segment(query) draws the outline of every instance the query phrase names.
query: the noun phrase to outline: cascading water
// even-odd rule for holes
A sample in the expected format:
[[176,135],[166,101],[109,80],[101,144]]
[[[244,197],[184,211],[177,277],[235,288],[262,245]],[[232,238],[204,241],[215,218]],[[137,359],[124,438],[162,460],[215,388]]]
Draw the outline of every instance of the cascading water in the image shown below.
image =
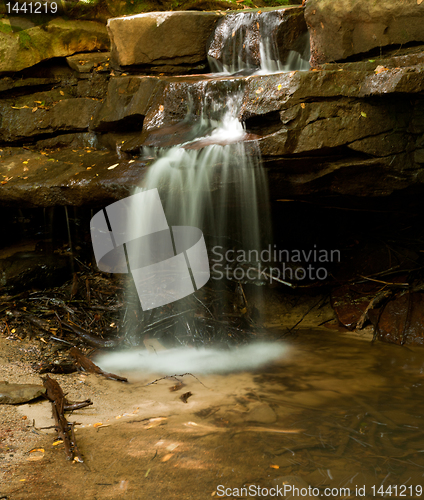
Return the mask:
[[300,33],[295,41],[291,41],[291,50],[280,52],[281,41],[278,40],[290,29],[299,30],[307,26],[299,26],[299,20],[295,19],[292,25],[288,25],[291,18],[285,19],[286,8],[281,10],[243,12],[230,14],[226,16],[220,21],[208,47],[208,58],[211,69],[216,73],[227,74],[243,73],[270,74],[278,72],[309,69],[310,48],[308,31],[304,31]]
[[[209,255],[217,243],[222,248],[230,248],[234,255],[238,250],[249,251],[259,251],[270,243],[271,234],[269,221],[267,183],[261,161],[259,148],[253,139],[245,142],[247,135],[240,114],[245,80],[239,76],[221,78],[211,75],[199,84],[192,84],[193,95],[189,95],[190,108],[184,125],[191,124],[190,140],[169,149],[143,148],[143,155],[156,158],[149,168],[138,193],[155,189],[159,192],[169,226],[195,226],[204,232]],[[224,53],[223,63],[217,65],[223,74],[253,67],[258,73],[272,72],[283,69],[293,70],[301,68],[284,65],[293,63],[294,59],[284,64],[280,61],[277,47],[273,34],[277,25],[277,17],[266,17],[275,21],[266,28],[264,20],[256,15],[236,15],[234,37],[224,26],[218,36],[224,39],[225,45],[229,38],[234,38],[237,44],[241,44],[242,49],[227,43],[231,50]],[[135,196],[129,219],[127,233],[148,234],[148,230],[140,229],[140,225],[147,224],[140,213]],[[249,38],[243,39],[248,31],[247,26],[253,22],[255,27],[253,39],[260,42],[255,55],[258,59],[254,63]],[[158,259],[157,241],[153,239],[150,247],[143,246],[139,251],[146,252]],[[200,113],[196,113],[193,103],[198,99],[200,86],[203,99]],[[157,294],[167,294],[159,279]],[[260,212],[259,206],[266,207],[266,211]],[[138,253],[133,245],[132,254]],[[218,43],[212,40],[211,47]],[[128,262],[131,270],[131,257]],[[234,275],[235,280],[243,281]],[[174,306],[178,308],[178,301]]]

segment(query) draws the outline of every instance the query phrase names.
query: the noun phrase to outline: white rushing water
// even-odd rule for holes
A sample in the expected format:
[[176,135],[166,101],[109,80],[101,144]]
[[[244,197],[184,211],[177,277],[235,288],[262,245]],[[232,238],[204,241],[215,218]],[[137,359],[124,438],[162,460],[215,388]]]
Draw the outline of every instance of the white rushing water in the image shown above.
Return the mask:
[[[209,133],[175,147],[157,152],[158,158],[149,168],[141,189],[146,190],[157,188],[161,192],[165,193],[162,200],[170,225],[183,225],[199,227],[208,235],[212,235],[216,238],[232,236],[238,241],[242,247],[259,249],[261,237],[260,226],[266,227],[267,221],[259,221],[258,202],[268,202],[266,178],[261,163],[259,150],[254,143],[249,145],[249,151],[243,141],[246,134],[243,126],[236,116],[243,96],[239,92],[227,97],[221,104],[221,118],[212,120],[202,117],[202,130],[209,130]],[[205,101],[210,99],[206,92]],[[148,154],[153,154],[151,149]]]
[[284,58],[281,56],[277,39],[279,28],[285,25],[279,11],[255,11],[247,13],[241,12],[227,15],[218,25],[215,35],[211,41],[208,50],[208,59],[212,70],[217,73],[229,75],[239,73],[269,74],[299,70],[304,71],[309,69],[310,45],[308,31],[296,39],[296,50],[290,50]]

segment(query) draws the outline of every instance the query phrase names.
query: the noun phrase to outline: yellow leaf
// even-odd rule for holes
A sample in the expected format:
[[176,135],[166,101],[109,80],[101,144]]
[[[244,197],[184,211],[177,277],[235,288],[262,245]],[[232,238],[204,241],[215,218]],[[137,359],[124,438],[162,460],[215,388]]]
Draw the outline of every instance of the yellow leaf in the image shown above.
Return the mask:
[[103,425],[102,422],[100,422],[93,424],[93,426],[94,428],[99,427]]
[[279,465],[271,465],[270,467],[274,469],[279,469]]
[[166,455],[162,458],[161,462],[165,462],[169,460],[173,455],[172,453]]
[[23,164],[28,164],[28,161],[23,161]]
[[64,442],[60,439],[61,440],[57,440],[53,442],[53,446],[56,446],[63,443]]
[[61,89],[60,91],[60,95],[64,96],[65,95],[63,91]]
[[31,450],[30,449],[29,453],[38,452],[44,453],[45,450],[42,448],[35,448]]
[[305,103],[301,103],[301,108],[304,109],[306,108],[306,104]]
[[109,167],[108,166],[108,170],[112,170],[118,166],[120,164],[118,163],[113,165]]
[[367,116],[367,114],[366,113],[362,111],[361,114],[362,117],[366,118]]
[[277,88],[279,89],[277,90],[281,90],[282,86],[280,83]]
[[424,0],[417,0],[417,4],[420,5],[423,1]]
[[35,107],[32,109],[32,112],[38,111],[36,110],[39,108]]

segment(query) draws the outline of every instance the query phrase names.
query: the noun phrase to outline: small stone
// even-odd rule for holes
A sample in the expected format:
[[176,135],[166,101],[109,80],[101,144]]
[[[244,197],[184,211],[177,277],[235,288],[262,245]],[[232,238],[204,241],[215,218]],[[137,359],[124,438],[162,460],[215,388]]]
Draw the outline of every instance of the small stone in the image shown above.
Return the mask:
[[32,400],[40,396],[46,392],[46,390],[44,386],[33,384],[9,384],[8,382],[0,383],[0,404],[17,404],[24,403],[28,401]]

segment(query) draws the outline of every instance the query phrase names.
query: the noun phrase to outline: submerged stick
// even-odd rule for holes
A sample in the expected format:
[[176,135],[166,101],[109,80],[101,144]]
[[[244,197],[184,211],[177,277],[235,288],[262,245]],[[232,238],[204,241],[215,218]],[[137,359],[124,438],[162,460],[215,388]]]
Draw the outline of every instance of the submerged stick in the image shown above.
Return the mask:
[[90,400],[78,403],[70,404],[67,400],[58,382],[47,375],[43,380],[43,384],[46,389],[46,395],[52,404],[52,411],[55,422],[58,435],[63,440],[66,455],[68,460],[74,460],[79,462],[83,462],[83,460],[76,444],[74,430],[73,428],[74,424],[70,424],[66,419],[64,415],[64,411],[69,408],[74,409],[80,408],[92,404]]
[[190,373],[183,373],[185,374],[176,375],[178,374],[165,376],[154,380],[153,381],[146,384],[144,385],[147,386],[151,385],[159,381],[169,379],[175,379],[180,382],[178,378],[178,377],[182,377],[188,375],[192,376],[193,377],[202,385],[206,388],[208,389],[208,387],[203,384],[197,377]]

